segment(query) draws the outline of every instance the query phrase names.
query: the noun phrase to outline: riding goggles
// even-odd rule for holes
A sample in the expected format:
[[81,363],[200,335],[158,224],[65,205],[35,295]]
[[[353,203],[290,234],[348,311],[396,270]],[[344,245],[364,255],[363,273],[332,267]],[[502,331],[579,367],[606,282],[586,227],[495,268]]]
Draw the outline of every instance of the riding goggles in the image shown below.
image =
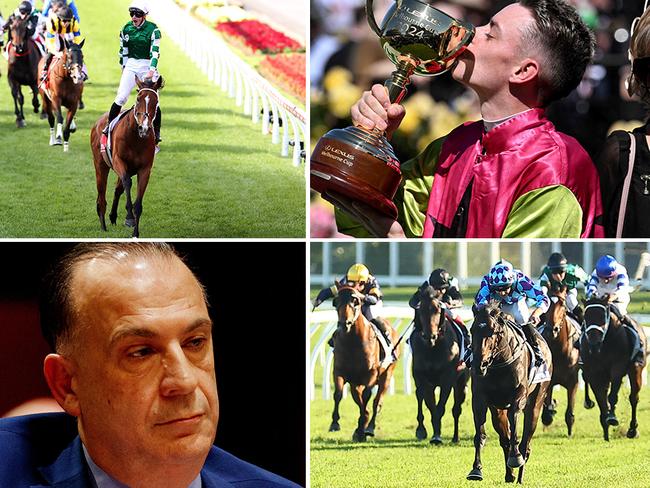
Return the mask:
[[512,284],[505,284],[501,285],[495,285],[491,287],[490,286],[491,291],[496,292],[501,292],[508,291],[512,286]]
[[146,15],[145,14],[142,10],[133,8],[134,9],[129,9],[129,13],[131,17],[140,18],[144,17]]

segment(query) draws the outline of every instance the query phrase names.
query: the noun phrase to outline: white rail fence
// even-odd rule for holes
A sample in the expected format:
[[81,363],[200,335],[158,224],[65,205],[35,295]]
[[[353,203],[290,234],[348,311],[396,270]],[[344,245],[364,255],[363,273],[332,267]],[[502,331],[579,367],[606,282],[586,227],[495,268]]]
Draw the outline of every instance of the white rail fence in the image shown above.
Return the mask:
[[293,165],[298,166],[305,154],[306,124],[305,112],[286,99],[265,79],[251,67],[239,58],[219,36],[214,29],[206,25],[181,8],[172,0],[156,0],[155,9],[152,13],[157,24],[193,61],[208,77],[240,107],[245,115],[250,115],[253,123],[258,124],[261,120],[261,134],[266,135],[271,134],[273,144],[281,144],[281,156],[289,156],[291,146],[291,154]]
[[[310,338],[313,345],[310,354],[310,400],[314,400],[316,396],[316,366],[321,365],[322,383],[322,399],[332,399],[332,384],[333,350],[328,346],[327,342],[336,328],[337,318],[335,310],[313,311],[310,316]],[[384,319],[388,320],[401,336],[410,324],[413,317],[413,308],[400,306],[384,306],[381,315]],[[401,353],[397,367],[402,369],[403,393],[409,395],[413,392],[413,387],[411,371],[412,359],[411,348],[406,344],[410,331],[402,338],[401,347]],[[460,315],[464,321],[468,322],[472,317],[471,309],[465,308],[459,311]],[[389,388],[388,394],[395,394],[395,377],[393,377]],[[643,370],[643,384],[647,384],[647,369]],[[644,327],[646,336],[650,337],[650,327]],[[343,394],[349,389],[347,383]],[[632,316],[637,320],[642,317]],[[583,389],[582,379],[580,384]]]

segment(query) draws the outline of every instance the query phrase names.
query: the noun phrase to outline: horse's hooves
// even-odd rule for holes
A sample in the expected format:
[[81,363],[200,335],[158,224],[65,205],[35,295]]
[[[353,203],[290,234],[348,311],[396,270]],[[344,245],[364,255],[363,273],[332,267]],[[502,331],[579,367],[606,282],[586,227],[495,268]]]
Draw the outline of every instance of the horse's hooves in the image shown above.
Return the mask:
[[352,437],[353,442],[364,442],[366,441],[366,437],[365,433],[360,433],[355,430]]
[[468,480],[482,481],[483,480],[482,471],[479,469],[472,469],[472,471],[468,474],[467,479]]
[[364,432],[366,436],[374,437],[374,428],[369,428],[364,431]]
[[16,121],[17,128],[24,128],[26,125],[25,121],[21,119]]
[[39,107],[34,107],[33,110],[34,113],[39,113]]
[[340,431],[340,426],[338,422],[332,422],[329,428],[329,432],[335,432]]
[[516,480],[515,479],[514,475],[508,474],[506,474],[505,477],[504,481],[507,483],[512,483]]
[[62,145],[63,143],[62,139],[60,138],[56,138],[53,143],[52,145],[59,146],[57,145]]
[[459,442],[459,438],[457,436],[452,438],[452,443],[456,444],[457,443]]
[[41,111],[40,118],[42,120],[47,119],[47,117],[48,117],[46,113],[42,112]]
[[415,434],[417,439],[419,440],[423,440],[427,438],[428,436],[426,429],[427,428],[421,427],[423,428],[418,427]]
[[522,467],[525,463],[525,461],[522,455],[520,454],[519,454],[515,456],[509,456],[507,462],[507,466],[511,468],[518,468]]
[[443,442],[441,437],[439,436],[435,436],[430,440],[430,444],[437,445],[441,445]]
[[615,415],[610,414],[610,415],[607,416],[606,421],[608,425],[613,426],[618,426],[619,424],[619,422]]
[[548,426],[552,424],[553,420],[553,415],[550,411],[546,410],[542,413],[542,423],[546,426]]
[[587,409],[591,409],[595,407],[595,403],[591,400],[585,400],[584,404],[584,408]]
[[638,438],[639,436],[638,430],[636,429],[629,429],[626,435],[628,439],[629,438],[631,439],[635,438]]
[[125,226],[128,227],[135,227],[135,219],[132,219],[128,218],[126,219],[125,220]]
[[69,150],[69,146],[66,142],[66,144],[64,144],[63,149],[64,152],[68,152]]

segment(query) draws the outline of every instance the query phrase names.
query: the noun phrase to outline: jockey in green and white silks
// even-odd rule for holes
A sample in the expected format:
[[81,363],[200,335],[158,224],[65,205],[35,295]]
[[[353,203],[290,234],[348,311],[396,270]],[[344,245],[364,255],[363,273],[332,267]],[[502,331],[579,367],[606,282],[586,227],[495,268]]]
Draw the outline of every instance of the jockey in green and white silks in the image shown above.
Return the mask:
[[[110,110],[107,124],[103,132],[105,137],[108,133],[108,126],[113,119],[118,116],[122,108],[136,84],[135,77],[141,80],[150,79],[154,82],[160,77],[158,70],[161,34],[156,24],[146,20],[146,16],[149,12],[146,2],[142,0],[134,0],[129,7],[129,13],[132,20],[125,25],[120,33],[120,40],[119,61],[122,67],[122,74],[116,98]],[[156,143],[160,142],[161,111],[159,106],[153,123]],[[101,141],[105,146],[105,140]]]
[[540,286],[545,293],[559,286],[566,286],[567,290],[566,299],[566,308],[581,324],[583,316],[583,311],[578,299],[577,285],[581,283],[586,287],[589,276],[579,265],[570,263],[562,253],[556,252],[550,255],[547,265],[544,268],[539,279]]

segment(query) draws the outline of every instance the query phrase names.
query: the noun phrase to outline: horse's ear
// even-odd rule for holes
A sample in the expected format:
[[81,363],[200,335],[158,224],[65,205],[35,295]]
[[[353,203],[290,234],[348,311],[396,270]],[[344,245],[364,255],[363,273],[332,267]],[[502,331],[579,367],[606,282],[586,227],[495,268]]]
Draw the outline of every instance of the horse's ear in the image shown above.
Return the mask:
[[69,49],[70,45],[69,41],[68,40],[64,38],[63,41],[64,39],[64,45],[65,49]]
[[139,79],[137,75],[134,75],[135,81],[138,88],[139,89],[141,89],[143,84],[141,80]]
[[82,49],[85,43],[85,39],[83,39],[79,45],[79,48]]

